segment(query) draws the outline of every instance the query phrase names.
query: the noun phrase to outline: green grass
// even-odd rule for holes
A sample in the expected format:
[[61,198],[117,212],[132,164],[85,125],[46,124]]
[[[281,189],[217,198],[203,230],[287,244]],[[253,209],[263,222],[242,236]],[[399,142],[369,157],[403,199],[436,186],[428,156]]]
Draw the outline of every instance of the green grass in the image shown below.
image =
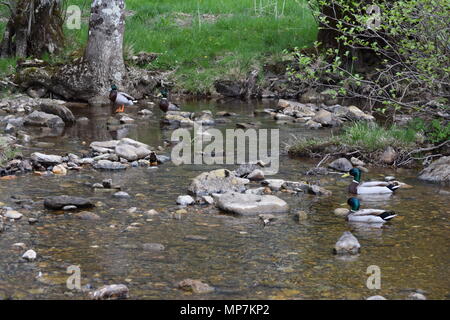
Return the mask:
[[314,153],[320,154],[341,150],[351,151],[358,150],[370,153],[384,150],[389,146],[398,149],[410,149],[417,145],[419,138],[415,129],[408,127],[401,127],[393,126],[384,128],[375,123],[359,122],[355,122],[345,126],[340,134],[325,138],[307,139],[300,139],[289,148],[289,153],[293,155],[304,156]]
[[5,138],[0,136],[0,166],[1,166],[5,165],[8,161],[12,159],[19,154],[20,154],[20,151],[8,144]]
[[[317,27],[305,0],[258,0],[255,13],[255,0],[126,0],[127,10],[132,10],[135,14],[127,18],[125,36],[125,57],[141,51],[160,53],[159,58],[146,68],[155,70],[174,71],[172,76],[179,89],[185,89],[192,93],[209,93],[215,79],[242,79],[253,67],[260,67],[264,62],[278,60],[283,50],[311,45],[316,37]],[[67,52],[75,50],[82,52],[87,40],[87,20],[89,16],[90,0],[68,0],[67,4],[79,5],[83,10],[84,23],[81,30],[66,30]],[[212,15],[210,22],[205,21],[202,15]],[[259,7],[262,2],[263,10]],[[283,2],[285,7],[283,12]]]

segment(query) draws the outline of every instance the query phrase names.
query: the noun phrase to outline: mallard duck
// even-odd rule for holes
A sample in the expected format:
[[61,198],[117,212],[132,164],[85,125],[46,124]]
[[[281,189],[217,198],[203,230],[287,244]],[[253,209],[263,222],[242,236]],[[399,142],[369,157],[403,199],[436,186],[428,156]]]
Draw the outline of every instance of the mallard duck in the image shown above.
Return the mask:
[[162,88],[164,89],[161,89],[161,95],[162,97],[159,103],[159,108],[165,113],[169,111],[179,111],[181,108],[177,105],[170,102],[168,98],[168,91],[166,88]]
[[384,223],[390,220],[397,215],[392,211],[388,211],[379,209],[360,209],[360,203],[359,199],[353,197],[349,198],[347,202],[351,209],[347,216],[347,220],[351,222],[377,223]]
[[395,181],[386,182],[382,181],[375,181],[365,182],[361,183],[361,170],[357,168],[353,168],[348,172],[341,177],[346,177],[353,176],[354,178],[350,184],[348,188],[349,192],[353,194],[379,194],[392,193],[401,186],[400,185],[399,182]]
[[109,96],[110,101],[113,102],[114,105],[118,105],[119,106],[117,110],[115,111],[118,113],[124,112],[125,106],[130,106],[137,102],[133,97],[123,92],[119,92],[117,86],[112,84]]

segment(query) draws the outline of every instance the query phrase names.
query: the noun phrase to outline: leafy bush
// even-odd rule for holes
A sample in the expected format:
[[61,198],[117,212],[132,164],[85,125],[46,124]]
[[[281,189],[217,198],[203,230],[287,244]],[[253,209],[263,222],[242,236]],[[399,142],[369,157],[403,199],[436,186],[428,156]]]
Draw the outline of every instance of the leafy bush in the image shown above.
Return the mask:
[[420,118],[416,118],[410,123],[409,127],[415,130],[422,132],[430,142],[436,144],[441,143],[450,139],[450,122],[440,121],[434,118],[432,121],[428,122]]
[[[401,109],[403,107],[422,107],[432,99],[444,104],[450,95],[450,64],[448,59],[450,52],[450,0],[410,0],[396,1],[382,0],[375,2],[380,10],[380,16],[367,13],[373,1],[325,0],[310,1],[310,2],[322,27],[337,34],[336,45],[327,48],[324,44],[316,43],[316,52],[309,53],[297,49],[293,54],[298,62],[298,67],[291,71],[293,78],[311,85],[333,89],[342,96],[367,98],[374,104],[378,103],[381,111]],[[368,53],[373,57],[371,68],[367,62],[361,63]],[[332,8],[333,16],[323,8]]]

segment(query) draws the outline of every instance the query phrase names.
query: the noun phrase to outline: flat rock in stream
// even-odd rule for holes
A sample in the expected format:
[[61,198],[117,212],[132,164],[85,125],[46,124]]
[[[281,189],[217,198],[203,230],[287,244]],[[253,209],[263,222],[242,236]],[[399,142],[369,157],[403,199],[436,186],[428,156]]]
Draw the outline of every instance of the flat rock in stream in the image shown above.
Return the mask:
[[194,178],[188,189],[189,193],[196,196],[201,196],[210,195],[214,193],[238,192],[242,192],[246,190],[246,185],[250,180],[236,177],[234,173],[228,170],[224,169],[219,169],[209,172],[205,172]]
[[177,284],[178,288],[186,291],[190,291],[197,294],[201,294],[213,292],[215,288],[205,283],[204,283],[199,280],[190,279],[186,279],[182,281],[181,281]]
[[127,168],[128,166],[125,164],[119,162],[115,162],[107,160],[101,160],[96,163],[92,166],[96,169],[107,170],[123,170]]
[[35,152],[31,154],[31,160],[38,163],[52,165],[59,164],[63,162],[63,158],[61,156],[55,155],[47,155],[42,153],[36,152]]
[[44,200],[44,205],[47,209],[60,210],[66,206],[70,206],[72,205],[77,207],[78,208],[91,208],[95,206],[89,199],[85,199],[85,198],[63,195],[61,196],[55,196],[49,197]]
[[219,194],[214,194],[215,201],[218,208],[224,211],[247,216],[269,213],[283,213],[288,211],[289,207],[285,201],[273,195],[265,195],[245,194],[233,192],[229,192],[221,195]]
[[58,127],[64,127],[65,125],[63,120],[58,116],[38,111],[33,111],[33,112],[24,118],[24,124],[30,126],[37,126],[53,128]]

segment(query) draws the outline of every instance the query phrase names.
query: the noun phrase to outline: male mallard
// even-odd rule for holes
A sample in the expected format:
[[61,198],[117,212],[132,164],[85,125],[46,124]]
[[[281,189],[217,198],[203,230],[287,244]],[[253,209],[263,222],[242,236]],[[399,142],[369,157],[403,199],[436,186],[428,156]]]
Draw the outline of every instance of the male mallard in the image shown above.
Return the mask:
[[383,223],[390,220],[397,215],[392,211],[388,211],[379,209],[360,209],[360,203],[359,199],[353,197],[349,198],[347,202],[351,209],[347,216],[347,220],[353,222],[376,223]]
[[180,109],[181,108],[177,105],[170,102],[168,98],[168,91],[166,88],[162,88],[164,89],[161,89],[161,95],[162,97],[159,103],[159,108],[165,113],[168,111],[179,111]]
[[137,102],[133,97],[123,92],[118,92],[118,89],[116,85],[112,85],[111,88],[109,96],[110,101],[113,102],[114,105],[118,105],[119,106],[117,110],[115,111],[118,113],[124,112],[125,106],[130,106]]
[[348,189],[350,193],[357,194],[376,194],[391,193],[400,187],[399,182],[395,181],[386,182],[380,181],[375,181],[365,182],[361,183],[361,170],[357,168],[353,168],[348,172],[341,177],[346,177],[353,176],[354,178],[350,185]]

